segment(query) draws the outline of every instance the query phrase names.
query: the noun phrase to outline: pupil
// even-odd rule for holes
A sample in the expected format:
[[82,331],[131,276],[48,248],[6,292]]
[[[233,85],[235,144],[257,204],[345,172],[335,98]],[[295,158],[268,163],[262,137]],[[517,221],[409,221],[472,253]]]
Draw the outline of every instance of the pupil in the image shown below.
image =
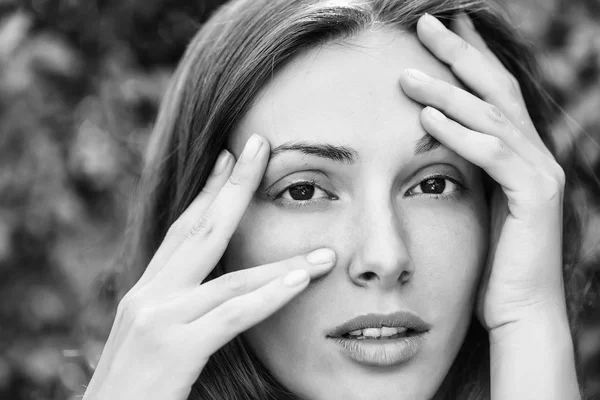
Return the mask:
[[294,200],[309,200],[312,198],[315,189],[313,185],[298,185],[289,189],[290,195]]
[[445,179],[439,178],[432,178],[427,180],[421,184],[421,189],[422,189],[424,193],[437,194],[442,194],[446,186]]

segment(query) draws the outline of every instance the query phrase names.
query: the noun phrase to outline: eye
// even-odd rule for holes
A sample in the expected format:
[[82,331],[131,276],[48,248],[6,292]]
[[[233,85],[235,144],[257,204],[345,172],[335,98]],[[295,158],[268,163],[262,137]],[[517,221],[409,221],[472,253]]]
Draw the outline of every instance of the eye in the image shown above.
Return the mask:
[[289,186],[276,197],[290,201],[301,202],[313,200],[315,199],[315,193],[320,194],[317,198],[328,198],[330,197],[328,193],[321,189],[312,182],[298,182]]
[[276,204],[283,207],[298,208],[308,206],[315,206],[338,199],[336,196],[323,189],[313,181],[301,181],[299,182],[295,182],[286,187],[285,189],[277,194],[273,200]]
[[435,198],[442,197],[447,197],[461,192],[463,187],[455,180],[447,176],[439,175],[429,177],[423,180],[418,184],[409,190],[406,194],[419,196],[424,195]]

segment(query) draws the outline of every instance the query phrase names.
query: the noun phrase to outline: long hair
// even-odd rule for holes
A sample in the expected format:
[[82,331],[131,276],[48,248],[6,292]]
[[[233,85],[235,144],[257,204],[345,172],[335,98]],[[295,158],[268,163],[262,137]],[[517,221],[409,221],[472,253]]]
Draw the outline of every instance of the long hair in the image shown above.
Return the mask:
[[[416,35],[417,19],[427,11],[447,24],[460,12],[467,13],[488,45],[520,83],[529,113],[544,142],[554,152],[549,136],[550,117],[555,111],[541,85],[533,55],[499,7],[485,0],[363,0],[359,1],[277,0],[234,0],[220,8],[202,27],[190,43],[173,77],[169,88],[162,102],[151,138],[127,236],[126,269],[120,278],[122,293],[138,279],[163,239],[169,227],[198,194],[205,183],[220,150],[225,147],[229,134],[252,104],[256,95],[283,66],[303,51],[328,42],[342,40],[367,29],[388,26]],[[222,400],[294,398],[263,367],[239,336],[212,356],[192,389],[189,399]],[[487,333],[474,317],[462,347],[435,399],[489,399],[489,346]],[[564,218],[564,272],[568,301],[573,300],[570,284],[580,223],[570,198],[566,195]],[[570,308],[570,316],[574,319],[576,312]],[[563,165],[568,178],[571,170]]]

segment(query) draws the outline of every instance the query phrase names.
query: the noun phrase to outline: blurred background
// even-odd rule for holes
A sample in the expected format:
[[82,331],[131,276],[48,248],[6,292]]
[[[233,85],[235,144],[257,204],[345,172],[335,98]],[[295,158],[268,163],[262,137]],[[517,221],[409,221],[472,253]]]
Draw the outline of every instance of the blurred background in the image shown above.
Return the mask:
[[[0,0],[0,399],[73,399],[82,394],[111,327],[115,293],[110,281],[101,288],[120,245],[125,226],[127,204],[139,174],[141,158],[157,108],[169,78],[187,43],[209,14],[224,1],[211,0]],[[505,2],[516,25],[537,52],[545,73],[545,86],[572,119],[555,116],[554,140],[558,143],[561,158],[577,157],[583,185],[575,191],[586,214],[587,223],[581,263],[575,267],[582,286],[582,328],[575,338],[581,367],[586,371],[582,383],[592,397],[600,396],[600,301],[598,291],[600,272],[600,143],[600,0],[512,0]]]

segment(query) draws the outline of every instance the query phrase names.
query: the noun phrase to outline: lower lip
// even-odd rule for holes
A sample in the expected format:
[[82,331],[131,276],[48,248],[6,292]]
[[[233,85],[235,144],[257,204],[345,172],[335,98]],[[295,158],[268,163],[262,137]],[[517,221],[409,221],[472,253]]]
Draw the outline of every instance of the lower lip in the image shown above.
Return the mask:
[[380,340],[372,339],[364,339],[362,340],[339,337],[334,338],[330,337],[342,350],[346,356],[359,363],[370,366],[383,367],[395,366],[406,362],[412,358],[418,353],[422,346],[426,331],[418,334],[394,339],[384,339]]

